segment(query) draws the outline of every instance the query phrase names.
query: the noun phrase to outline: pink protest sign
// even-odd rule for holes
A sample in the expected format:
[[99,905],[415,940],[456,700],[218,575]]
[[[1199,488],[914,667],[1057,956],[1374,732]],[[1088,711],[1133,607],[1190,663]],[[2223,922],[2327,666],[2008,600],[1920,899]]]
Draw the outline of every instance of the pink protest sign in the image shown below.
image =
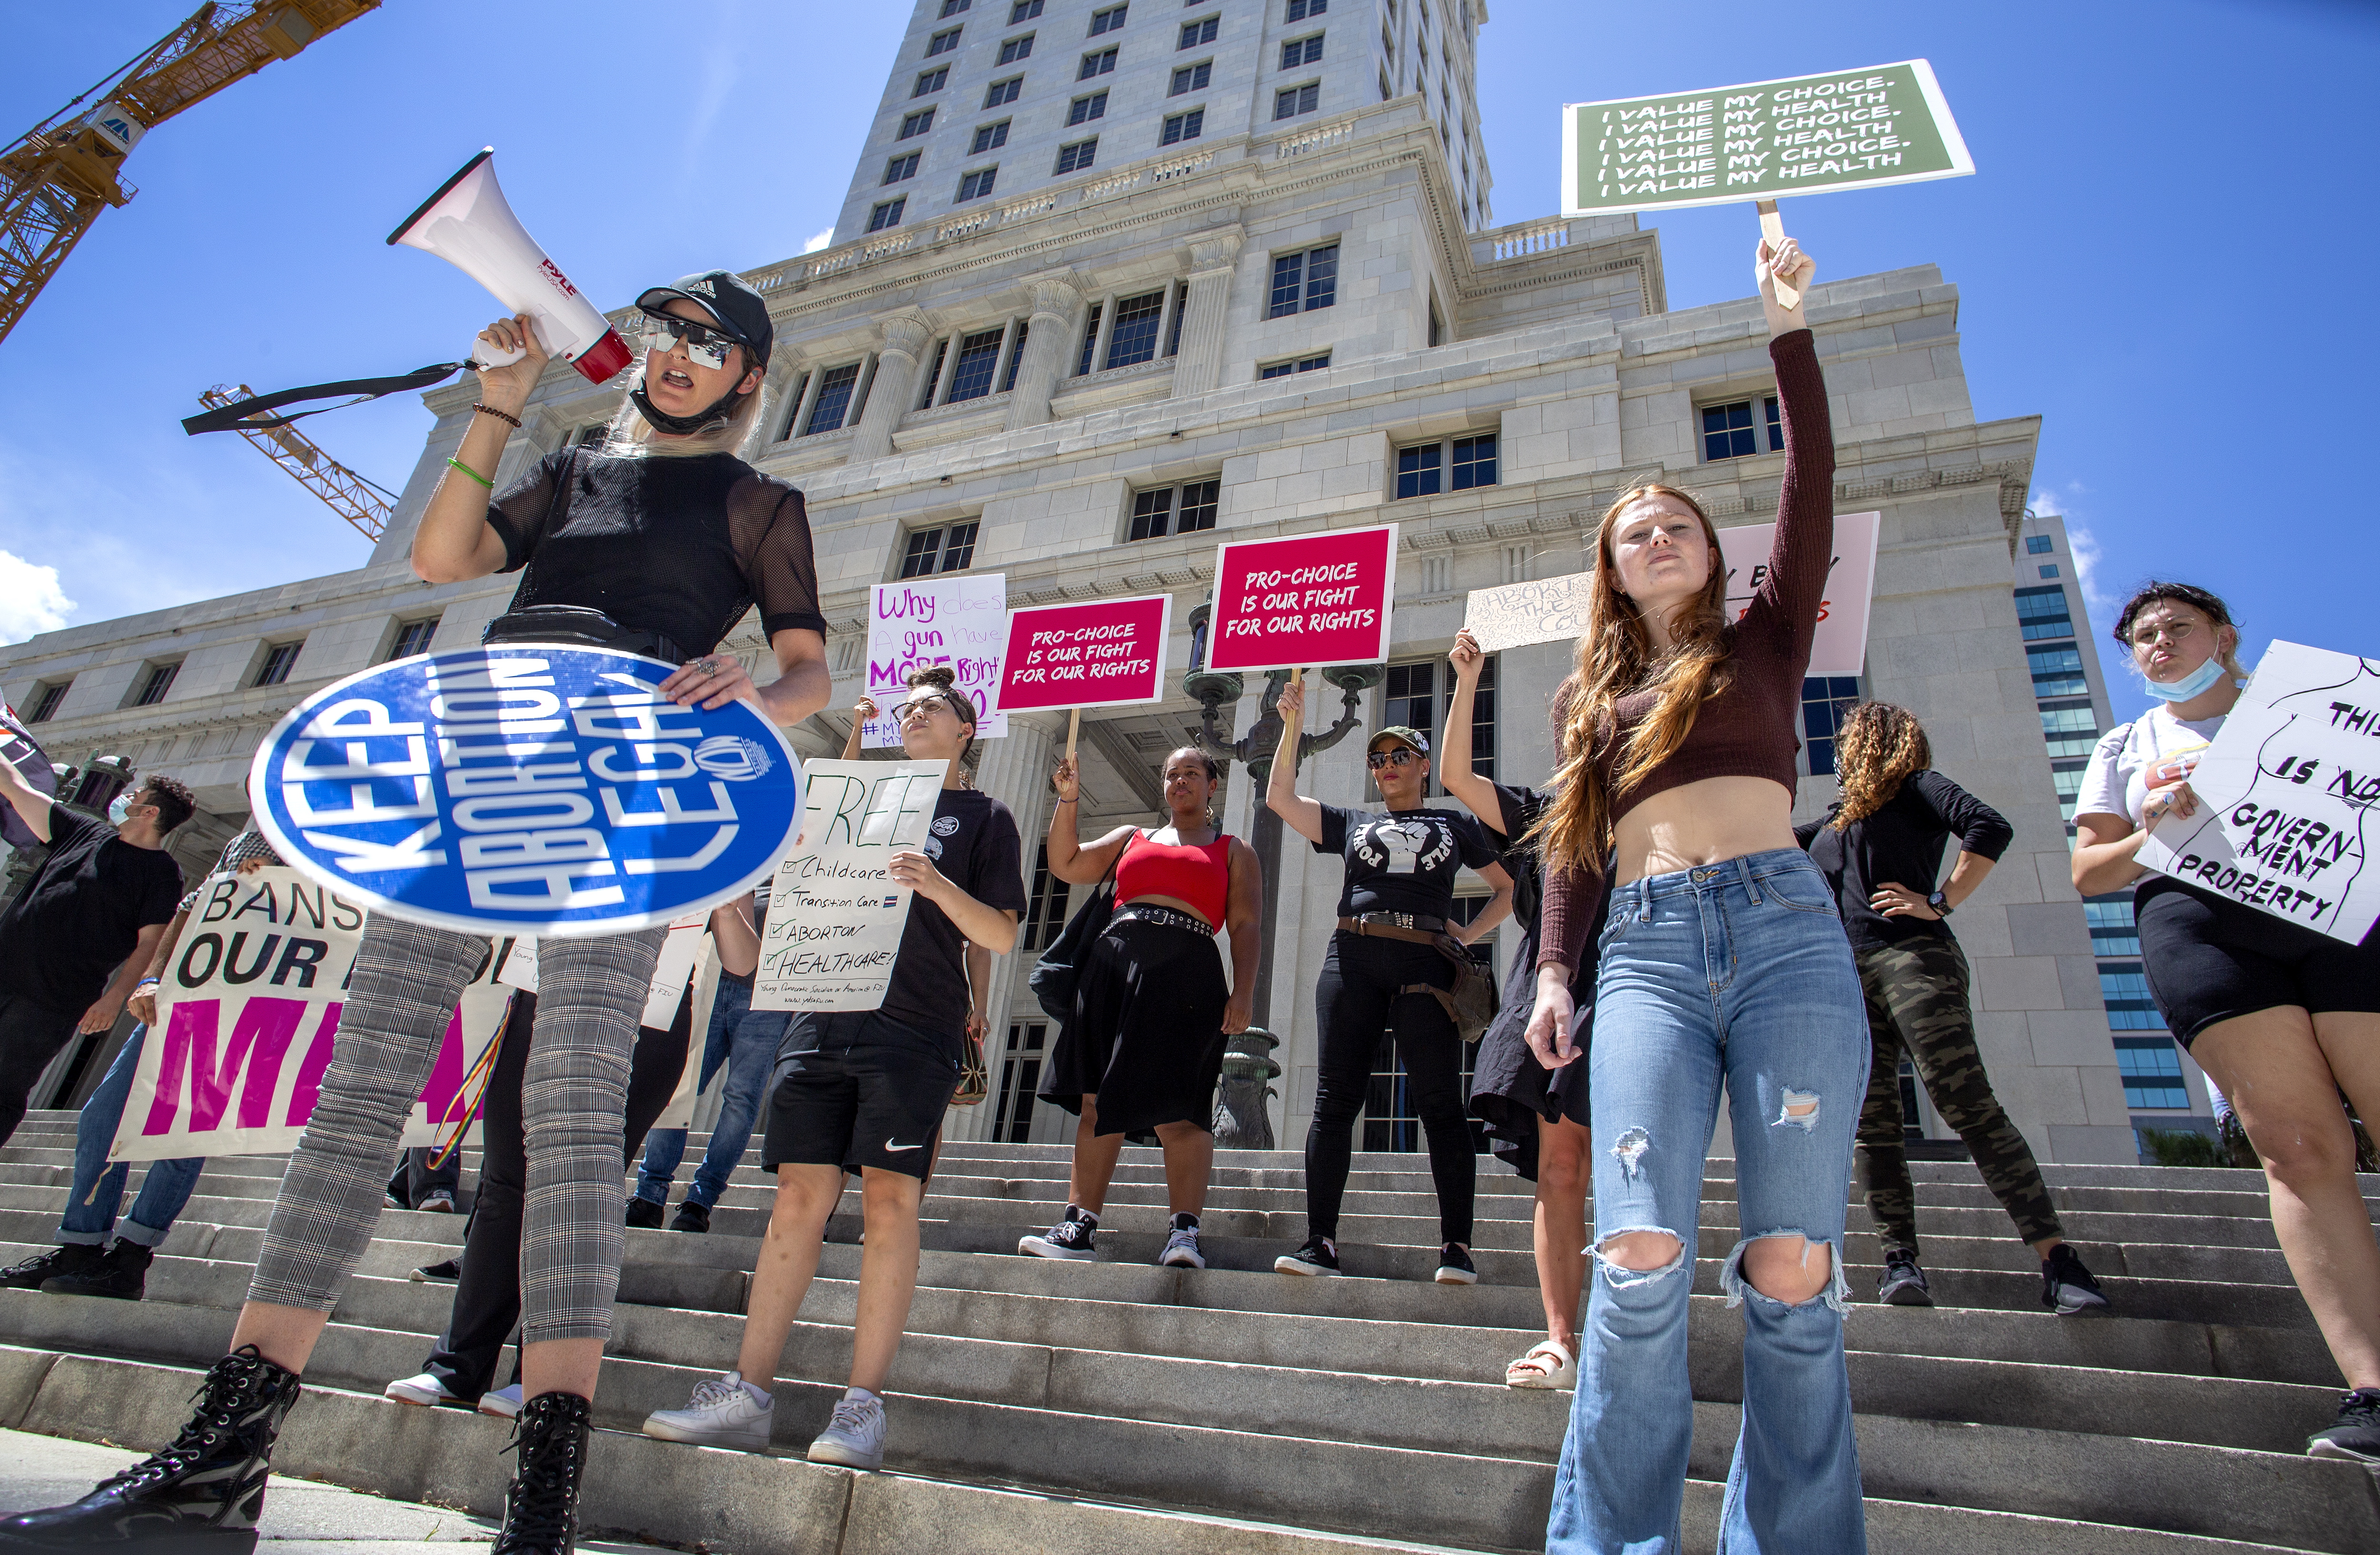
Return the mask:
[[1220,672],[1380,662],[1386,657],[1394,580],[1397,525],[1267,541],[1231,542],[1219,547],[1208,666]]
[[1011,613],[998,705],[1008,711],[1058,708],[1075,709],[1151,702],[1164,699],[1165,647],[1170,630],[1171,595],[1160,595],[1023,609]]

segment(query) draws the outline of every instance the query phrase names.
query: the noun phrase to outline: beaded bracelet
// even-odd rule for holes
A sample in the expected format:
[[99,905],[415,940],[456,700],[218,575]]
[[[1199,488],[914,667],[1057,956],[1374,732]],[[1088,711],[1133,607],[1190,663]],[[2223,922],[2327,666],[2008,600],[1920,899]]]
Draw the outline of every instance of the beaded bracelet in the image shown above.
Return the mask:
[[455,458],[451,457],[446,460],[447,465],[459,471],[488,489],[492,490],[492,480]]
[[522,424],[519,419],[508,413],[484,404],[475,402],[471,407],[475,412],[488,415],[508,422],[515,430],[521,430]]

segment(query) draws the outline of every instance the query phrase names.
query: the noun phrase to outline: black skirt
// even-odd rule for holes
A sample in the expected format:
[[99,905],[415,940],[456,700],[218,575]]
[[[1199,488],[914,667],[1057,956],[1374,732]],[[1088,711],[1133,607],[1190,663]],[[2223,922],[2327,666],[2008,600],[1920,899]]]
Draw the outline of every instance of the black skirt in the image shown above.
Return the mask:
[[[1587,1048],[1591,1036],[1596,966],[1590,954],[1574,972],[1571,987],[1577,1011],[1574,1040],[1581,1057],[1560,1069],[1547,1070],[1530,1051],[1524,1037],[1534,1010],[1539,943],[1536,923],[1524,923],[1520,952],[1507,972],[1500,1010],[1480,1039],[1468,1110],[1484,1123],[1493,1153],[1520,1175],[1534,1182],[1537,1170],[1537,1120],[1558,1121],[1566,1118],[1585,1127],[1590,1124]],[[1590,951],[1599,939],[1609,903],[1607,884],[1587,940]]]
[[1211,937],[1190,930],[1126,917],[1111,925],[1094,944],[1080,980],[1075,1018],[1063,1025],[1050,1055],[1038,1093],[1041,1099],[1080,1115],[1084,1094],[1095,1094],[1100,1135],[1145,1133],[1162,1124],[1187,1122],[1210,1130],[1225,1039],[1221,1026],[1229,994],[1220,952]]

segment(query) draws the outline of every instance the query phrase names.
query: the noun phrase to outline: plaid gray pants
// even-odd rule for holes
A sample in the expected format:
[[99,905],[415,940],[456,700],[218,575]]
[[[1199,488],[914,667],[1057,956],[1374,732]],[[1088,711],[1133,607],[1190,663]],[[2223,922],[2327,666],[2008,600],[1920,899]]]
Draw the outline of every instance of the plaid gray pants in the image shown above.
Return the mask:
[[[630,1058],[664,929],[608,938],[541,941],[539,947],[540,998],[522,1092],[528,1169],[522,1243],[523,1338],[528,1342],[608,1337],[624,1244],[621,1140]],[[406,1118],[426,1083],[460,991],[483,969],[492,949],[487,939],[374,915],[364,933],[316,1108],[283,1179],[247,1299],[308,1310],[329,1312],[371,1237]]]

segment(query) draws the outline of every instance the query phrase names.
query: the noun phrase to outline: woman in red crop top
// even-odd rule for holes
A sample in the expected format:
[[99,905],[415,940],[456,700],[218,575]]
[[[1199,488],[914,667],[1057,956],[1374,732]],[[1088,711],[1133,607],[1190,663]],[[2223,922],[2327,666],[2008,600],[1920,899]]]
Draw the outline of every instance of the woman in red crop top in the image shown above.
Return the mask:
[[[1227,1035],[1246,1030],[1252,1016],[1263,883],[1255,852],[1217,825],[1221,769],[1199,750],[1185,747],[1170,753],[1161,771],[1171,823],[1152,829],[1120,827],[1086,846],[1078,842],[1079,771],[1071,757],[1052,775],[1058,796],[1047,836],[1048,868],[1058,879],[1077,884],[1096,883],[1113,869],[1117,908],[1091,953],[1081,978],[1074,1018],[1064,1023],[1048,1061],[1039,1097],[1079,1116],[1065,1215],[1049,1233],[1020,1239],[1019,1253],[1061,1259],[1090,1260],[1099,1217],[1126,1136],[1154,1132],[1163,1148],[1171,1219],[1161,1265],[1204,1269],[1197,1232],[1213,1158],[1211,1111]],[[1228,990],[1213,935],[1228,929],[1233,965]]]
[[1755,261],[1787,448],[1774,548],[1747,610],[1730,621],[1726,570],[1710,521],[1685,492],[1652,484],[1623,493],[1604,516],[1597,538],[1589,624],[1558,701],[1562,762],[1541,834],[1548,870],[1529,1047],[1549,1069],[1573,1062],[1571,982],[1608,870],[1612,885],[1596,966],[1594,1039],[1589,1052],[1596,1256],[1573,1404],[1547,1535],[1549,1555],[1677,1547],[1693,1417],[1685,1345],[1705,1160],[1722,1089],[1730,1109],[1741,1237],[1719,1271],[1722,1292],[1744,1310],[1743,1420],[1718,1541],[1730,1550],[1845,1555],[1866,1548],[1841,1332],[1841,1247],[1853,1138],[1869,1059],[1863,995],[1831,892],[1791,830],[1799,697],[1831,565],[1833,449],[1825,384],[1801,309],[1779,304],[1779,279],[1808,285],[1810,263],[1789,238]]

